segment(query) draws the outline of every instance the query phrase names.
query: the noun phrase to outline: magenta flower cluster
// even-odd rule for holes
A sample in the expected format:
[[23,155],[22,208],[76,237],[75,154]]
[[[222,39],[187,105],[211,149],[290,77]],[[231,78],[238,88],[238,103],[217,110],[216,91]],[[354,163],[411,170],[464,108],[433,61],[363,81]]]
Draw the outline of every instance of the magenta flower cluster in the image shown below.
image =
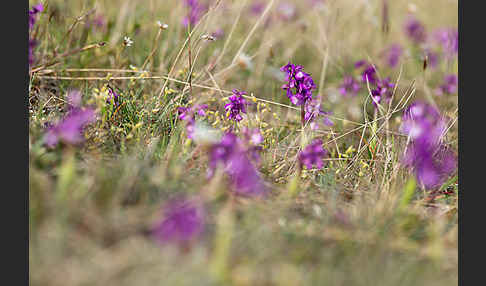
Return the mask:
[[312,99],[312,92],[316,87],[312,78],[310,74],[303,72],[303,66],[299,65],[294,65],[289,62],[287,65],[283,66],[280,70],[286,73],[286,77],[285,79],[287,83],[282,86],[291,102],[296,105],[302,105],[306,102]]
[[457,75],[453,74],[449,74],[444,77],[444,81],[443,82],[436,91],[437,96],[438,95],[449,94],[454,94],[457,92],[458,86],[458,80]]
[[395,44],[390,45],[385,54],[386,58],[386,62],[389,67],[393,68],[397,66],[399,62],[400,58],[403,53],[403,49],[400,44],[395,43]]
[[120,96],[113,88],[109,87],[108,90],[108,96],[105,102],[113,107],[113,112],[120,104]]
[[28,11],[29,15],[29,29],[32,29],[34,26],[37,20],[37,14],[43,11],[43,6],[40,2],[39,4],[33,6],[31,10]]
[[[44,10],[43,5],[39,3],[39,4],[33,6],[31,10],[28,11],[29,17],[29,35],[37,20],[38,14]],[[33,50],[37,45],[37,41],[33,37],[29,37],[29,41],[28,45],[29,51],[28,59],[29,65],[30,66],[34,63],[35,59]]]
[[179,107],[178,110],[179,114],[178,118],[182,120],[187,122],[186,125],[186,129],[188,138],[192,140],[194,132],[195,124],[195,114],[196,114],[201,117],[205,117],[206,115],[206,110],[209,106],[206,104],[201,104],[190,107]]
[[322,147],[323,143],[321,139],[314,139],[312,143],[306,146],[304,150],[299,153],[298,157],[300,164],[306,166],[309,170],[315,165],[317,169],[321,169],[324,165],[323,159],[328,153],[328,151]]
[[188,243],[202,234],[204,230],[204,210],[202,205],[195,200],[183,198],[178,198],[171,201],[164,207],[164,214],[162,220],[156,224],[152,232],[153,237],[160,243],[165,243],[170,242],[184,244]]
[[339,93],[340,91],[341,95],[346,96],[350,95],[352,96],[356,96],[361,87],[360,83],[356,80],[350,75],[345,75],[343,79],[343,83],[341,84],[339,88]]
[[373,103],[376,107],[384,98],[387,102],[391,99],[395,85],[395,84],[391,82],[389,77],[386,78],[382,80],[378,80],[376,83],[375,88],[372,89],[371,92]]
[[328,115],[332,115],[333,113],[329,111],[328,112],[324,111],[321,107],[321,98],[319,95],[316,99],[312,99],[306,102],[304,110],[305,110],[304,119],[306,123],[310,123],[311,130],[315,130],[319,128],[319,122],[316,120],[321,116],[322,116],[324,125],[329,126],[331,126],[335,124],[329,119]]
[[242,91],[238,91],[237,89],[233,89],[233,95],[228,98],[230,102],[224,106],[230,120],[233,120],[238,122],[242,120],[243,118],[241,114],[239,113],[245,113],[246,115],[246,107],[247,103],[243,96],[247,94],[246,92]]
[[406,21],[404,27],[406,35],[410,38],[409,39],[411,40],[416,44],[424,43],[427,37],[426,31],[424,25],[417,19],[414,16],[410,15]]
[[340,93],[344,96],[350,95],[355,96],[359,90],[363,87],[367,88],[368,83],[370,85],[371,95],[372,102],[375,108],[381,103],[383,99],[389,101],[391,98],[395,84],[390,81],[390,78],[380,79],[378,78],[375,66],[371,64],[364,60],[360,60],[354,63],[355,69],[362,69],[361,74],[361,85],[350,75],[345,76],[341,85],[339,89]]
[[458,30],[453,28],[445,28],[443,29],[439,29],[435,34],[435,38],[438,43],[442,45],[442,50],[446,56],[450,58],[457,54],[458,52]]
[[195,26],[202,16],[207,9],[207,5],[203,4],[198,0],[184,0],[184,2],[185,6],[189,9],[189,13],[188,14],[183,20],[182,24],[186,27],[190,24],[192,28]]
[[408,107],[404,112],[402,119],[401,131],[410,137],[410,143],[404,156],[404,165],[413,169],[418,180],[425,188],[429,189],[438,187],[444,183],[456,169],[457,161],[456,156],[453,151],[440,141],[446,129],[445,120],[435,108],[430,105],[423,102],[415,102]]
[[78,91],[71,91],[68,96],[68,113],[61,121],[54,125],[50,125],[47,131],[45,140],[47,147],[54,147],[61,141],[67,144],[77,144],[82,142],[84,138],[82,133],[85,126],[90,123],[94,122],[95,118],[95,111],[91,108],[83,108],[80,106],[81,100],[81,93]]
[[[265,190],[265,187],[258,171],[249,158],[248,152],[243,143],[232,131],[224,134],[220,142],[212,145],[209,152],[209,169],[208,176],[211,177],[213,176],[217,167],[222,166],[224,171],[229,177],[235,194],[243,196],[258,196],[264,194]],[[253,156],[256,154],[251,154],[249,155]]]

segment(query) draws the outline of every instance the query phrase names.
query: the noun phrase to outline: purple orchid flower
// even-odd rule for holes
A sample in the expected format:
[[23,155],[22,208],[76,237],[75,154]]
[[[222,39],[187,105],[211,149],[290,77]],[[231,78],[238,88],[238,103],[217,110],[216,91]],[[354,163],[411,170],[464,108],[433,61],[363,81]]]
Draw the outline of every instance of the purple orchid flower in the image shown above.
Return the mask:
[[190,24],[191,27],[194,27],[208,8],[206,4],[202,4],[197,0],[185,0],[184,2],[185,6],[189,9],[189,13],[188,14],[183,20],[182,24],[186,27]]
[[395,84],[391,82],[389,77],[386,78],[382,80],[378,80],[376,83],[376,88],[372,89],[372,95],[373,103],[376,107],[376,103],[380,103],[382,98],[383,99],[384,99],[388,102],[391,98],[393,94],[393,90],[395,86]]
[[82,133],[84,126],[95,121],[95,113],[93,109],[89,108],[84,109],[78,108],[73,108],[62,121],[48,128],[45,141],[48,147],[53,147],[59,143],[59,141],[70,144],[77,144],[82,142],[84,138]]
[[387,50],[385,53],[386,59],[386,61],[389,67],[393,68],[396,67],[399,62],[400,58],[403,53],[403,49],[402,49],[401,45],[397,44],[392,44]]
[[[44,9],[43,5],[39,3],[39,4],[33,6],[31,10],[28,11],[29,17],[29,34],[31,33],[30,32],[33,28],[37,20],[37,18],[38,14],[44,10]],[[37,46],[37,42],[34,38],[30,37],[28,44],[28,57],[29,67],[33,65],[35,61],[34,53],[33,49]]]
[[415,43],[418,44],[423,43],[426,39],[427,36],[425,28],[422,23],[413,16],[411,15],[410,14],[405,24],[405,32],[408,37]]
[[32,29],[35,24],[37,20],[37,14],[38,14],[44,10],[44,8],[42,4],[40,3],[38,4],[33,6],[31,10],[30,9],[28,13],[29,15],[29,29]]
[[305,166],[309,169],[312,169],[313,165],[315,165],[317,169],[321,169],[324,165],[322,158],[328,154],[328,151],[322,147],[322,139],[314,139],[312,143],[305,147],[305,149],[299,153],[298,157],[300,164]]
[[324,117],[323,118],[323,123],[327,126],[331,126],[335,124],[329,119],[328,115],[332,115],[333,113],[329,111],[330,112],[323,111],[321,107],[321,103],[322,101],[320,96],[319,96],[315,99],[313,99],[306,102],[304,110],[305,110],[304,118],[305,122],[310,122],[311,130],[315,130],[319,128],[319,125],[316,119],[320,116]]
[[299,65],[294,65],[289,62],[287,65],[283,66],[280,70],[286,73],[286,78],[284,79],[288,82],[281,87],[286,91],[288,97],[292,103],[299,106],[312,99],[312,90],[316,89],[316,86],[310,74],[303,72],[303,67]]
[[339,92],[344,96],[350,95],[352,96],[356,96],[361,87],[358,81],[355,80],[352,76],[348,75],[343,78],[343,82],[339,88]]
[[444,83],[436,90],[436,94],[438,95],[449,94],[454,94],[457,92],[458,84],[458,80],[457,75],[451,74],[447,75],[446,75],[444,79]]
[[265,3],[262,1],[257,1],[259,0],[255,1],[250,5],[250,13],[254,15],[260,15],[263,11],[265,7]]
[[430,105],[423,102],[415,102],[408,107],[404,112],[400,131],[409,136],[410,140],[410,144],[404,156],[403,161],[404,165],[413,169],[419,182],[427,189],[433,188],[443,184],[446,180],[456,169],[456,155],[440,141],[445,131],[446,126],[445,121],[438,111]]
[[376,70],[374,66],[370,64],[368,64],[362,73],[362,81],[365,85],[366,84],[368,80],[369,84],[374,85],[377,83],[378,79],[376,74]]
[[457,55],[458,51],[458,30],[453,28],[447,28],[443,29],[440,29],[434,33],[435,35],[435,39],[438,43],[442,45],[442,49],[444,53],[448,58],[452,58],[453,56]]
[[243,118],[240,113],[245,113],[246,115],[246,107],[247,103],[243,96],[247,94],[246,92],[242,91],[241,92],[236,89],[233,89],[233,95],[228,98],[230,102],[230,103],[226,104],[225,106],[225,110],[226,110],[228,114],[228,118],[231,120],[237,121],[238,122],[242,120]]
[[195,114],[197,114],[201,117],[205,117],[206,115],[206,111],[204,110],[208,109],[208,105],[206,104],[200,104],[192,107],[178,107],[178,112],[179,114],[178,118],[182,120],[187,122],[186,125],[186,129],[188,138],[191,139],[193,138],[196,120],[195,122]]
[[171,201],[166,205],[163,218],[153,229],[152,234],[157,241],[161,243],[180,243],[184,244],[198,237],[203,233],[205,224],[204,219],[204,210],[201,204],[200,204],[194,200],[179,198]]
[[261,178],[257,170],[251,162],[247,154],[247,150],[243,147],[243,143],[239,140],[237,136],[231,132],[227,132],[222,138],[220,142],[211,146],[209,154],[209,163],[208,176],[212,177],[218,165],[222,165],[233,186],[234,193],[243,196],[258,196],[265,193],[265,187]]

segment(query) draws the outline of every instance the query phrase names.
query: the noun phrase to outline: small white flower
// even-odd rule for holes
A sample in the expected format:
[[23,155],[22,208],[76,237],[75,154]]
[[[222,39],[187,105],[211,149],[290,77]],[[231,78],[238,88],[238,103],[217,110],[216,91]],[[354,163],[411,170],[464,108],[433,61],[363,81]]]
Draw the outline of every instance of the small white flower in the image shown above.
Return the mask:
[[201,39],[205,40],[214,41],[215,39],[214,37],[210,35],[205,34],[201,36]]
[[130,47],[133,43],[133,42],[129,37],[125,36],[124,39],[124,45],[128,47]]
[[246,53],[241,53],[238,58],[238,62],[240,65],[241,66],[246,69],[251,70],[253,69],[253,63],[251,57],[245,54]]
[[157,25],[158,25],[160,29],[166,29],[168,28],[168,24],[162,23],[159,21],[157,21]]
[[204,122],[196,121],[192,137],[193,137],[194,142],[201,144],[213,144],[217,142],[220,136],[219,131],[209,126],[205,123]]

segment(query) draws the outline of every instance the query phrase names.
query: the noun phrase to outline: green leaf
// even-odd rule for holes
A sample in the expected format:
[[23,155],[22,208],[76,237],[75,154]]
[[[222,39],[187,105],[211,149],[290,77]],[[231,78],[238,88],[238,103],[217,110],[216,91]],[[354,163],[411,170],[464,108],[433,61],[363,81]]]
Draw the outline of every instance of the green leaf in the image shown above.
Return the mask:
[[405,187],[403,193],[399,206],[398,210],[402,210],[407,206],[408,206],[412,198],[416,188],[416,181],[414,177],[411,177],[407,182]]

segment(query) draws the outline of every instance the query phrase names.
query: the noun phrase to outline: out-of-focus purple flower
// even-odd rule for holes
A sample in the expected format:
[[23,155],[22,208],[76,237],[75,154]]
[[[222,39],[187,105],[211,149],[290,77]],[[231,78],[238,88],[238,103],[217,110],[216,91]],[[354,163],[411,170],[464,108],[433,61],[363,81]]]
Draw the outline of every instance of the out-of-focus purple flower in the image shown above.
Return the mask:
[[428,189],[439,187],[441,185],[446,181],[449,176],[453,174],[457,167],[457,157],[453,151],[442,144],[434,146],[429,146],[416,142],[412,142],[406,152],[404,160],[406,166],[412,168],[415,172],[418,181]]
[[278,5],[277,10],[278,14],[280,18],[286,21],[289,21],[295,18],[297,14],[297,11],[295,5],[289,2],[283,2]]
[[265,7],[265,3],[262,1],[257,1],[259,0],[255,1],[251,4],[250,9],[251,14],[258,15],[260,15],[263,11]]
[[365,85],[367,81],[371,84],[373,85],[377,83],[378,80],[376,74],[376,70],[374,66],[370,64],[368,64],[362,73],[362,81]]
[[78,90],[72,90],[68,92],[67,99],[68,107],[69,109],[82,107],[81,106],[82,95],[81,92]]
[[37,20],[37,14],[43,11],[43,5],[40,3],[31,7],[33,8],[28,12],[29,14],[29,29],[32,29],[34,25]]
[[247,141],[253,145],[258,145],[262,143],[263,141],[263,136],[262,136],[260,131],[258,128],[252,129],[250,129],[246,127],[245,126],[242,130],[242,133]]
[[321,169],[324,165],[322,158],[328,154],[328,151],[322,147],[322,139],[314,139],[312,143],[306,146],[304,150],[299,153],[298,158],[301,165],[305,165],[308,169],[312,169],[314,164],[317,168],[317,169]]
[[179,117],[179,119],[183,120],[187,120],[192,119],[193,114],[192,113],[192,108],[190,107],[178,107]]
[[200,104],[195,106],[197,114],[202,117],[205,117],[206,115],[206,114],[205,110],[208,109],[208,105],[206,104]]
[[[29,34],[30,36],[30,32],[33,28],[37,20],[37,14],[43,11],[43,6],[40,2],[39,4],[33,6],[31,10],[28,11],[29,17]],[[34,64],[35,60],[34,53],[34,49],[37,45],[37,41],[32,37],[29,38],[28,49],[28,57],[29,67]]]
[[422,43],[426,40],[426,36],[427,37],[425,28],[421,22],[414,17],[414,16],[410,15],[406,21],[405,24],[405,31],[406,35],[415,43],[418,44]]
[[250,196],[261,195],[266,191],[262,180],[258,172],[247,156],[247,152],[242,143],[234,133],[228,131],[222,138],[220,142],[211,146],[209,154],[209,163],[208,176],[211,177],[218,166],[221,165],[230,178],[236,194],[244,196]]
[[367,64],[368,63],[364,60],[358,60],[360,61],[356,61],[354,64],[355,69],[361,68],[363,66]]
[[440,43],[442,45],[442,49],[446,56],[450,58],[457,54],[458,52],[458,30],[453,28],[444,28],[446,29],[441,29],[435,32],[435,37],[436,41]]
[[344,96],[350,95],[352,96],[356,96],[358,91],[361,89],[359,82],[355,80],[352,76],[348,75],[343,78],[343,82],[339,88],[339,92]]
[[152,234],[157,241],[161,243],[186,243],[198,237],[203,233],[205,225],[204,218],[204,210],[201,204],[200,204],[194,200],[181,198],[170,201],[166,206],[165,205],[163,218],[154,228]]
[[444,183],[447,178],[455,171],[457,161],[454,152],[441,143],[441,138],[446,128],[445,121],[436,108],[422,102],[415,102],[408,107],[404,112],[402,125],[400,129],[404,134],[408,135],[411,140],[403,160],[404,165],[413,169],[419,182],[429,189],[436,187]]
[[210,149],[209,156],[209,163],[208,176],[212,177],[216,168],[217,168],[218,164],[222,164],[225,165],[229,160],[233,154],[240,151],[239,143],[240,145],[239,140],[237,136],[231,132],[227,132],[229,133],[224,134],[219,143],[212,145]]
[[439,62],[439,57],[438,53],[435,52],[430,50],[431,49],[426,49],[424,52],[424,56],[428,57],[427,58],[427,65],[432,68],[438,67],[437,66]]
[[243,95],[246,95],[246,92],[242,91],[241,92],[236,89],[233,89],[233,95],[229,97],[230,103],[229,103],[225,105],[225,110],[226,110],[228,114],[228,118],[237,121],[237,122],[242,120],[243,118],[240,113],[241,112],[246,114],[246,106],[247,102],[246,101],[243,97]]
[[411,140],[417,141],[421,140],[424,145],[437,145],[440,139],[441,134],[445,131],[445,122],[436,108],[422,101],[416,101],[404,110],[400,131],[409,136]]
[[232,156],[227,166],[227,172],[231,179],[234,186],[234,190],[237,195],[246,196],[258,196],[264,194],[265,187],[261,178],[258,172],[245,153],[238,153]]
[[207,104],[199,104],[192,107],[191,106],[187,107],[178,107],[179,117],[179,119],[184,120],[186,121],[191,119],[194,118],[194,114],[195,112],[200,116],[205,118],[206,114],[205,110],[209,108]]
[[88,19],[86,22],[86,27],[88,28],[92,27],[93,31],[96,30],[105,30],[107,24],[106,21],[105,16],[101,14],[98,14],[94,16],[93,19]]
[[202,117],[206,117],[206,112],[204,111],[208,108],[208,104],[200,104],[192,107],[178,107],[178,112],[179,114],[178,118],[187,122],[186,125],[186,129],[188,138],[192,140],[194,132],[195,124],[195,114],[197,114]]
[[392,68],[396,67],[399,62],[401,56],[403,52],[401,45],[397,44],[393,44],[387,49],[386,54],[386,61],[388,65]]
[[319,128],[319,125],[316,119],[320,116],[323,116],[323,123],[327,126],[332,126],[334,123],[329,119],[328,115],[332,115],[332,112],[326,112],[322,110],[321,105],[321,97],[319,96],[315,99],[313,99],[306,102],[304,110],[305,110],[304,118],[305,122],[310,122],[311,130],[315,130]]
[[221,28],[218,29],[212,33],[211,32],[211,36],[215,39],[219,39],[224,36],[224,30]]
[[183,18],[183,24],[185,28],[189,25],[193,28],[197,23],[207,9],[207,5],[203,4],[202,4],[197,0],[185,0],[184,3],[189,10],[189,12],[187,16]]
[[258,165],[260,164],[260,152],[263,148],[259,145],[263,142],[263,137],[259,129],[258,128],[252,129],[250,129],[246,127],[242,128],[242,132],[246,147],[246,151],[250,158],[254,162]]
[[444,79],[444,83],[436,90],[436,92],[438,95],[447,94],[453,94],[457,92],[458,83],[458,79],[456,75],[452,74],[448,74],[450,75],[446,75]]
[[380,90],[374,89],[371,91],[371,95],[372,103],[376,109],[377,108],[378,108],[379,103],[380,104],[383,97],[379,91]]
[[33,50],[36,46],[37,45],[37,41],[34,39],[29,39],[29,53],[28,58],[29,66],[33,66],[31,65],[35,62],[35,58],[34,55]]
[[58,144],[59,141],[70,144],[77,144],[83,141],[83,136],[82,132],[85,125],[92,123],[95,119],[95,113],[93,109],[89,108],[84,109],[78,108],[72,108],[63,120],[52,126],[47,130],[45,142],[48,147],[53,147]]
[[297,105],[301,105],[308,101],[312,99],[312,90],[316,88],[316,86],[310,74],[303,72],[303,66],[298,65],[294,65],[289,62],[287,65],[283,66],[280,70],[286,73],[286,79],[287,83],[282,86],[282,89],[286,90],[288,97],[293,104]]
[[323,0],[308,0],[309,3],[311,7],[315,7],[319,5],[322,5],[326,2]]
[[391,82],[389,77],[386,78],[382,80],[378,80],[376,84],[376,88],[372,90],[373,103],[376,105],[375,100],[379,103],[381,102],[381,99],[390,100],[393,93],[393,89],[395,86],[395,84]]

